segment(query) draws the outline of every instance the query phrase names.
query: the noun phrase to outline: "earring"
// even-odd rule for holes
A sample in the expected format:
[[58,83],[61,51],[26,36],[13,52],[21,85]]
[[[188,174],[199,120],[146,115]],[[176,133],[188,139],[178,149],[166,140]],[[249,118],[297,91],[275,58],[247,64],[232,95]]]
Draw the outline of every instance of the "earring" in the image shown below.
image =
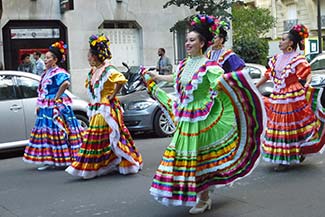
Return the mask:
[[203,51],[201,47],[200,50],[200,55],[203,55]]
[[288,52],[292,52],[293,48],[290,46],[288,47],[287,47],[286,51]]

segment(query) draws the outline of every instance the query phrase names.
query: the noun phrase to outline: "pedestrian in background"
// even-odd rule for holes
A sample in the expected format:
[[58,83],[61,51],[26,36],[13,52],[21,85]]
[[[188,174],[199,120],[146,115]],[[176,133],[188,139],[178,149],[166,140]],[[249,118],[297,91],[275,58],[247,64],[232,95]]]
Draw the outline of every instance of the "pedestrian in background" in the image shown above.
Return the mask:
[[156,70],[160,73],[158,74],[165,75],[172,74],[172,65],[170,60],[166,55],[166,53],[164,48],[159,48],[158,51],[159,61],[158,59]]
[[33,63],[31,62],[30,58],[30,54],[29,54],[26,53],[21,55],[21,64],[19,65],[17,70],[20,71],[32,73],[35,73],[35,67]]
[[[206,210],[211,208],[212,202],[209,192],[213,190],[213,186],[222,186],[233,182],[248,175],[252,170],[259,157],[260,151],[260,136],[263,130],[263,108],[255,87],[250,84],[241,72],[224,74],[218,62],[210,60],[203,54],[213,40],[213,36],[216,25],[212,16],[198,15],[193,18],[191,31],[187,34],[185,48],[189,56],[184,60],[180,62],[176,75],[160,75],[154,72],[143,71],[148,91],[174,118],[176,129],[172,140],[163,155],[162,161],[156,172],[150,190],[155,199],[165,205],[173,205],[177,206],[184,205],[193,207],[188,211],[192,214],[202,213]],[[163,81],[175,82],[176,97],[171,97],[156,85],[155,81]]]
[[217,27],[216,34],[214,37],[213,44],[210,48],[212,49],[207,52],[208,59],[209,58],[216,61],[221,65],[224,70],[225,73],[227,73],[240,70],[244,68],[245,66],[245,62],[235,53],[230,49],[225,49],[224,45],[227,40],[227,31],[225,31],[229,29],[229,23],[226,23],[228,22],[222,20],[216,19],[216,23]]
[[65,70],[57,65],[64,58],[66,47],[62,41],[52,44],[45,56],[45,61],[46,71],[42,75],[38,90],[38,94],[36,114],[37,114],[34,128],[32,130],[30,139],[25,149],[23,160],[29,163],[42,164],[43,166],[39,167],[38,170],[45,170],[51,166],[60,167],[64,167],[70,165],[75,159],[79,150],[82,140],[83,129],[76,118],[71,107],[72,99],[64,92],[70,85],[70,74]]
[[269,62],[269,68],[265,74],[256,85],[258,87],[270,79],[274,84],[273,92],[269,98],[265,98],[265,103],[267,111],[267,127],[265,135],[263,139],[263,157],[266,161],[279,165],[274,168],[277,171],[282,171],[288,169],[291,164],[300,163],[305,159],[305,155],[320,152],[324,144],[324,115],[321,104],[319,95],[321,91],[310,87],[311,77],[311,68],[304,56],[297,52],[298,45],[301,50],[304,50],[304,41],[309,35],[308,30],[305,26],[300,24],[294,26],[289,32],[283,35],[278,47],[283,53],[273,56]]
[[41,58],[41,53],[39,51],[35,51],[33,54],[33,56],[35,60],[35,74],[40,75],[44,72],[45,68],[45,64],[43,60]]
[[131,136],[124,123],[123,117],[123,113],[119,99],[116,96],[119,92],[123,84],[127,82],[123,74],[116,69],[109,61],[112,56],[109,47],[110,43],[108,38],[104,35],[92,35],[89,39],[90,49],[88,53],[88,60],[92,68],[88,74],[86,82],[86,86],[90,100],[88,111],[88,115],[90,119],[90,125],[86,132],[83,143],[78,154],[76,161],[69,167],[66,170],[69,174],[88,179],[107,174],[113,171],[117,171],[122,174],[138,173],[142,168],[142,157],[137,149]]

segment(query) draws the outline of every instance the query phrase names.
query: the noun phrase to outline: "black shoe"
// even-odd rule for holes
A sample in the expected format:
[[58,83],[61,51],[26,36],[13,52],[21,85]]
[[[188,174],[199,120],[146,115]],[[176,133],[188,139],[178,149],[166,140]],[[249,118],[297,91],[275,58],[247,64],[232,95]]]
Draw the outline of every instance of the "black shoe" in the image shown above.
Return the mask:
[[302,163],[305,159],[306,157],[303,155],[301,155],[299,159],[300,163]]

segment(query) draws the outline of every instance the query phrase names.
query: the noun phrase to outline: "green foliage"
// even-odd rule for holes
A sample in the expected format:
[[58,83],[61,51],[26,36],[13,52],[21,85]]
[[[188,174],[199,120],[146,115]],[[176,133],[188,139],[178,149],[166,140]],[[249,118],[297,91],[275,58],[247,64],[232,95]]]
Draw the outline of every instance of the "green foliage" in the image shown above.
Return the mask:
[[267,58],[269,48],[267,40],[263,38],[268,31],[275,25],[275,18],[273,17],[268,9],[250,7],[238,6],[238,5],[233,7],[232,14],[233,12],[233,19],[232,23],[233,29],[233,48],[235,52],[239,55],[247,62],[253,63],[257,63],[265,65]]
[[[169,1],[165,3],[163,7],[166,8],[173,5],[180,7],[182,6],[186,6],[192,9],[201,14],[205,14],[209,15],[226,17],[227,18],[231,19],[233,17],[232,16],[227,10],[232,7],[233,3],[240,3],[243,1],[237,0],[218,0],[220,1],[212,0],[169,0]],[[178,22],[170,29],[170,31],[174,31],[176,29],[181,28],[185,28],[187,23],[190,18],[191,17],[186,17],[185,19]]]
[[270,10],[262,8],[247,7],[240,5],[236,5],[238,6],[234,6],[232,11],[233,17],[233,22],[232,24],[234,32],[234,37],[240,37],[241,34],[250,35],[264,36],[271,28],[275,26],[276,19],[272,16]]
[[239,2],[235,0],[229,0],[231,1],[225,0],[221,0],[217,2],[214,0],[170,0],[162,7],[166,8],[173,5],[180,7],[184,5],[202,14],[205,14],[217,16],[231,17],[231,15],[229,12],[225,11],[230,8],[234,2]]
[[268,51],[269,49],[268,40],[263,38],[247,37],[242,37],[240,38],[235,40],[234,43],[233,49],[237,54],[243,58],[245,62],[252,63],[256,63],[260,64],[265,65],[267,61]]

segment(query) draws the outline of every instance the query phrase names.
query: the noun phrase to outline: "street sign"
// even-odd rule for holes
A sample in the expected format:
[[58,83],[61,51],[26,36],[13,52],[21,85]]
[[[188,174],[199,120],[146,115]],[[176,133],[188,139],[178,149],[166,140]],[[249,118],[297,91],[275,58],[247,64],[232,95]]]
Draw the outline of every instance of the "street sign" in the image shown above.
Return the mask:
[[18,29],[11,29],[10,31],[11,39],[35,39],[54,38],[60,38],[60,32],[59,28],[46,28],[40,29],[36,28],[24,29],[20,29],[16,28]]
[[318,53],[318,40],[316,39],[309,39],[309,53]]

